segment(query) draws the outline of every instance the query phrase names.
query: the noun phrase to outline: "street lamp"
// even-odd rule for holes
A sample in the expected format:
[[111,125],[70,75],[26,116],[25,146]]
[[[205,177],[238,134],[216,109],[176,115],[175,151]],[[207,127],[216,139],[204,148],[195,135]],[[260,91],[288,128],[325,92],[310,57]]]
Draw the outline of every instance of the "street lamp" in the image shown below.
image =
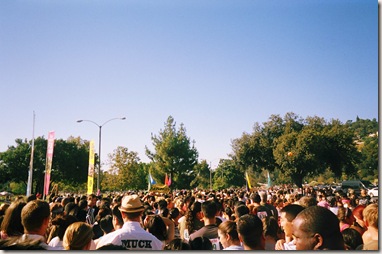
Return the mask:
[[99,155],[98,168],[97,185],[97,191],[100,191],[100,181],[101,163],[101,137],[102,127],[109,122],[113,120],[125,120],[126,118],[127,117],[123,117],[121,118],[114,118],[110,119],[102,124],[100,125],[95,122],[91,120],[77,120],[78,123],[85,122],[90,122],[98,126],[99,130]]

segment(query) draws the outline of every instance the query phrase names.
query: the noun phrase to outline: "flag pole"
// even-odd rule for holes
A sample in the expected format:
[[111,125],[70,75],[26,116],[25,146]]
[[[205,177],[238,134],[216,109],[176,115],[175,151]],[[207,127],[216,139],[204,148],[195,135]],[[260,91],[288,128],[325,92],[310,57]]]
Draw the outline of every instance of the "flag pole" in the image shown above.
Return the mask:
[[34,148],[34,142],[35,124],[35,111],[33,111],[33,127],[32,140],[31,155],[29,169],[28,182],[27,186],[27,190],[26,195],[27,197],[31,195],[32,191],[32,187],[33,183],[32,180],[33,170],[33,166]]

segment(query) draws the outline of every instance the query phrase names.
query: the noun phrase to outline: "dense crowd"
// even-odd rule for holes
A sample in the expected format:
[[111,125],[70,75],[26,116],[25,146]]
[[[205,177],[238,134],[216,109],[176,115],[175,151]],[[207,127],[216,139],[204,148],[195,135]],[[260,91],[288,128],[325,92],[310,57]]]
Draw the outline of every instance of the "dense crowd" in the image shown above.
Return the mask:
[[129,191],[101,196],[68,194],[51,196],[45,201],[33,195],[26,198],[18,197],[11,202],[2,204],[0,208],[1,228],[0,250],[30,250],[35,249],[58,250],[238,250],[378,250],[378,201],[369,197],[364,189],[358,196],[351,190],[346,193],[340,191],[335,193],[330,189],[316,190],[310,187],[305,189],[282,188],[254,189],[227,189],[219,191],[197,190],[176,190],[169,193],[158,193],[139,191]]

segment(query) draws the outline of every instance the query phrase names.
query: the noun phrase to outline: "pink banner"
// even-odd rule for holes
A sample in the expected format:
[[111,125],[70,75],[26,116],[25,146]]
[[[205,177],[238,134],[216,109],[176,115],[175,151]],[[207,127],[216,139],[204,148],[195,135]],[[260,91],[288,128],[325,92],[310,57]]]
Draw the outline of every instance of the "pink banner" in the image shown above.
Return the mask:
[[44,183],[44,196],[48,195],[49,194],[50,176],[52,165],[53,153],[55,136],[55,132],[54,131],[50,131],[48,135],[47,153],[46,156],[46,165]]

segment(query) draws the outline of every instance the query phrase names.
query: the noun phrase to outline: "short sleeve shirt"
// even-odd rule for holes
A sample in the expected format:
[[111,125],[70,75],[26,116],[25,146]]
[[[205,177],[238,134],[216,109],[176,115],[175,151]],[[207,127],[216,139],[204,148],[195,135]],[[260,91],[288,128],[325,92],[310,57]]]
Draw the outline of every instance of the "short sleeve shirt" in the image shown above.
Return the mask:
[[138,222],[125,222],[122,228],[103,236],[100,240],[97,245],[97,249],[105,245],[110,244],[122,246],[129,250],[163,250],[163,243],[150,233],[144,230]]

